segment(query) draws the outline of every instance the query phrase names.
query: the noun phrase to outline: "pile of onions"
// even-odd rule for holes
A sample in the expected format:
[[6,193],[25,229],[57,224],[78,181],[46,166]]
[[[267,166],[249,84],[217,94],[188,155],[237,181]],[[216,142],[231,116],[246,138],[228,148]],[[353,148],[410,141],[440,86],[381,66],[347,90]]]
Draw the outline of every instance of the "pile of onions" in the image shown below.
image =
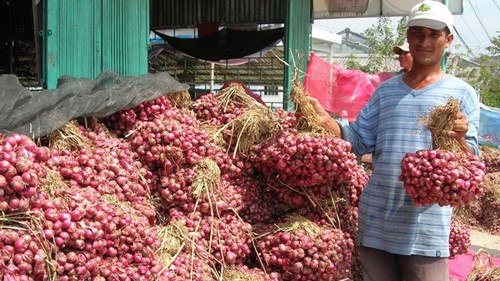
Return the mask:
[[325,227],[320,227],[310,222],[304,221],[296,223],[288,221],[276,227],[276,228],[269,233],[262,236],[258,241],[256,246],[266,266],[268,271],[280,273],[285,280],[301,280],[305,281],[318,280],[340,280],[350,277],[351,259],[354,243],[351,239],[346,236],[341,230]]
[[135,126],[138,121],[152,121],[157,118],[161,118],[165,112],[167,112],[173,108],[167,96],[163,96],[151,101],[143,102],[134,108],[122,110],[115,114],[103,119],[103,122],[109,130],[113,131],[118,136],[122,137],[128,134]]
[[[60,197],[54,198],[49,197],[44,200],[42,205],[35,209],[44,215],[43,234],[52,249],[57,249],[54,264],[56,273],[61,277],[78,276],[81,280],[93,276],[119,276],[121,271],[126,271],[128,276],[151,276],[156,273],[152,271],[158,257],[154,256],[156,235],[146,217],[141,216],[141,213],[125,203],[119,203],[120,207],[115,206],[116,202],[110,202],[112,197],[103,197],[95,190],[91,188],[83,188],[79,189],[66,190],[61,194],[65,200]],[[110,259],[118,259],[114,262],[115,272],[106,272],[107,268],[101,265]]]
[[349,172],[353,166],[357,165],[355,156],[350,152],[351,144],[339,138],[327,137],[317,137],[299,136],[293,133],[285,132],[276,137],[265,141],[255,147],[250,153],[249,160],[257,171],[266,174],[273,174],[280,180],[286,184],[293,187],[307,187],[322,184],[330,183],[336,179],[345,179],[349,177]]
[[478,156],[468,153],[455,153],[445,150],[420,150],[415,153],[407,153],[401,161],[401,171],[400,180],[403,181],[406,191],[413,200],[415,206],[425,206],[430,204],[434,204],[456,206],[467,204],[476,199],[483,193],[484,180],[485,174],[485,166]]
[[47,148],[38,147],[31,139],[26,136],[18,134],[14,134],[9,136],[0,136],[0,211],[5,212],[27,212],[30,208],[30,200],[35,196],[39,186],[44,184],[45,178],[47,173],[45,169],[41,164],[50,157],[50,152]]
[[467,253],[469,248],[471,244],[470,235],[470,228],[467,226],[458,222],[454,218],[451,221],[451,226],[449,238],[449,248],[450,254],[449,259],[452,259],[459,255]]
[[318,205],[299,209],[297,213],[318,225],[342,230],[346,236],[352,239],[356,239],[358,232],[358,207],[352,206],[349,201],[345,200],[341,197],[331,198],[331,201],[319,202]]
[[243,206],[242,196],[235,187],[229,180],[223,179],[210,190],[201,190],[199,195],[195,194],[192,180],[196,178],[197,174],[193,169],[185,168],[181,168],[179,172],[172,175],[166,175],[161,177],[160,188],[157,193],[164,203],[162,207],[167,209],[174,207],[181,209],[186,213],[190,213],[195,211],[207,215],[213,214],[216,211],[220,213],[225,212],[229,210],[238,212]]
[[189,281],[193,280],[202,281],[213,281],[217,280],[214,276],[211,265],[205,260],[201,258],[196,255],[193,255],[189,252],[182,252],[174,258],[168,266],[161,274],[156,280],[161,281],[169,281],[173,280],[180,281]]
[[[95,123],[89,128],[78,126],[79,132],[71,131],[70,139],[79,133],[83,141],[68,148],[39,146],[25,136],[0,137],[0,176],[0,215],[22,213],[23,227],[14,232],[19,237],[32,237],[28,247],[12,244],[14,240],[4,241],[13,234],[0,233],[0,250],[4,267],[0,269],[0,275],[13,280],[41,280],[53,278],[60,280],[219,280],[227,268],[237,268],[246,273],[261,277],[265,280],[287,280],[292,276],[273,264],[264,271],[253,246],[253,224],[273,225],[285,215],[296,210],[277,200],[276,192],[265,187],[265,176],[275,177],[275,168],[270,174],[254,167],[258,161],[248,161],[245,155],[233,155],[216,143],[192,112],[171,106],[165,97],[124,111],[105,119],[108,128]],[[351,195],[351,187],[356,185],[350,176],[355,160],[348,152],[350,148],[346,143],[304,138],[303,147],[316,141],[316,146],[307,147],[301,157],[308,160],[308,149],[314,149],[314,167],[298,177],[316,179],[316,173],[330,171],[335,166],[342,180],[336,181],[339,189]],[[346,253],[353,250],[348,234],[335,230],[325,224],[325,231],[311,238],[327,255],[331,262],[345,268],[352,258]],[[158,229],[178,222],[188,230],[184,242],[185,247],[167,260],[159,254],[163,241]],[[213,188],[197,192],[191,187],[200,174],[199,163],[207,159],[214,160],[220,171],[220,180]],[[217,122],[227,122],[235,118],[245,110],[248,104],[229,101],[223,109],[218,100],[215,110],[226,117]],[[283,117],[283,126],[289,134],[296,134],[294,114],[278,110],[277,114]],[[322,266],[322,261],[313,248],[307,248],[299,246]],[[309,262],[306,256],[305,269],[315,267],[316,261]],[[294,164],[297,169],[301,168],[298,159]],[[0,232],[6,228],[2,221]],[[108,129],[118,135],[110,134]]]
[[273,193],[267,192],[262,179],[246,175],[243,175],[233,180],[233,185],[242,198],[242,204],[238,215],[243,218],[247,222],[253,225],[258,224],[271,222],[273,218],[277,213],[275,206],[273,202],[276,199]]
[[229,267],[223,272],[222,280],[225,281],[244,280],[267,281],[279,281],[283,280],[280,274],[275,272],[271,273],[268,276],[261,268],[250,268],[245,265],[241,265],[237,266]]
[[129,136],[131,148],[137,152],[138,160],[145,164],[151,171],[164,170],[166,174],[174,173],[179,167],[184,166],[191,167],[197,164],[198,162],[207,157],[215,161],[219,166],[222,171],[235,175],[241,174],[241,170],[233,164],[229,156],[223,148],[216,145],[213,140],[206,131],[201,128],[201,124],[191,115],[180,109],[174,108],[164,114],[164,118],[159,118],[152,121],[138,122],[134,130],[134,133]]
[[41,247],[40,242],[34,234],[16,227],[2,227],[0,230],[0,264],[2,265],[0,268],[0,276],[4,276],[2,280],[45,280],[48,276],[46,272],[46,262],[47,256]]
[[64,180],[74,187],[82,188],[86,187],[90,187],[96,190],[103,195],[113,195],[120,201],[125,201],[131,204],[147,216],[149,220],[153,222],[156,218],[155,208],[146,200],[149,195],[148,190],[148,182],[145,178],[150,178],[148,171],[141,162],[134,159],[135,155],[131,150],[129,145],[122,139],[109,137],[107,132],[100,128],[98,128],[94,131],[80,127],[81,137],[87,137],[95,148],[82,148],[77,151],[64,150],[60,152],[52,151],[53,157],[46,162],[46,165],[53,171],[61,175]]

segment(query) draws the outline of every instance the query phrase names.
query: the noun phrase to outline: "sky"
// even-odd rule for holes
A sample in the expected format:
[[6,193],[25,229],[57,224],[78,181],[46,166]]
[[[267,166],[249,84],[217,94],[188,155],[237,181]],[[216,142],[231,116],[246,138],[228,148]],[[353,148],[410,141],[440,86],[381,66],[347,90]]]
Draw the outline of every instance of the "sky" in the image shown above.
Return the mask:
[[[454,41],[451,47],[451,51],[458,52],[470,57],[475,57],[483,54],[487,54],[486,47],[491,45],[491,40],[496,37],[500,37],[500,0],[462,0],[463,6],[463,14],[454,14],[454,22],[456,33]],[[361,33],[368,28],[377,23],[378,17],[369,17],[364,18],[328,19],[314,20],[314,26],[326,30],[336,33],[347,28],[354,32]],[[390,17],[395,27],[401,17]]]

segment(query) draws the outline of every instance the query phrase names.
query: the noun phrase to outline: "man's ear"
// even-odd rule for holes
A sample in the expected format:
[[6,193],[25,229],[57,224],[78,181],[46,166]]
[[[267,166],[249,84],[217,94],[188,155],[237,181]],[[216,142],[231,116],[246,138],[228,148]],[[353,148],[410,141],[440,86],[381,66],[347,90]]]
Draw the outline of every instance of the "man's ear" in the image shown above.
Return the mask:
[[454,35],[452,34],[448,34],[446,37],[446,46],[444,47],[449,48],[451,44],[454,39]]

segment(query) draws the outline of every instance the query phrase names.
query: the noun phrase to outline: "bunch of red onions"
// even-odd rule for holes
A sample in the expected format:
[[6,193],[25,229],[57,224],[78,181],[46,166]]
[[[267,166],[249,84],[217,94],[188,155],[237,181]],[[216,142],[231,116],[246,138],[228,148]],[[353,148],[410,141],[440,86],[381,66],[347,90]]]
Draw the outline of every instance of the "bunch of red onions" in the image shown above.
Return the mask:
[[351,167],[349,174],[351,175],[345,180],[335,180],[333,184],[332,184],[334,188],[336,193],[339,197],[348,199],[351,205],[357,207],[359,204],[359,200],[362,192],[367,182],[368,182],[369,176],[365,169],[360,165],[355,165]]
[[280,227],[259,239],[256,246],[268,270],[273,272],[277,272],[281,274],[285,280],[301,280],[305,281],[320,280],[340,280],[350,277],[351,259],[352,253],[355,243],[340,230],[321,226],[320,231],[310,231],[303,227],[298,227],[290,229],[286,229],[286,227]]
[[468,153],[461,153],[457,154],[446,150],[420,150],[415,153],[407,153],[401,161],[401,171],[400,180],[403,181],[405,189],[414,202],[415,206],[434,204],[456,206],[467,204],[476,199],[483,193],[483,183],[485,175],[485,166],[478,156]]
[[452,259],[459,255],[467,253],[469,248],[471,244],[470,235],[470,228],[467,226],[456,221],[457,220],[451,219],[451,226],[449,238],[449,248],[450,254],[449,259]]
[[191,187],[193,180],[196,178],[197,174],[195,170],[191,168],[180,167],[176,173],[169,173],[164,171],[160,171],[156,174],[159,176],[158,183],[152,186],[153,187],[152,192],[160,198],[162,203],[161,206],[166,209],[181,206],[185,204],[189,204],[193,202],[192,198]]
[[[65,189],[58,198],[47,197],[43,200],[38,201],[33,210],[37,214],[41,214],[43,219],[43,237],[48,242],[49,248],[57,255],[53,255],[55,271],[62,280],[71,280],[74,276],[83,279],[98,276],[110,275],[119,280],[127,280],[118,278],[122,271],[127,271],[126,276],[150,276],[155,275],[154,268],[157,258],[154,254],[156,247],[156,232],[153,231],[148,219],[142,216],[139,210],[134,210],[124,202],[118,207],[102,198],[100,194],[93,188],[83,188]],[[115,259],[115,272],[107,272],[103,264],[110,259]]]
[[293,208],[299,208],[308,207],[312,205],[316,205],[318,202],[330,199],[335,192],[334,192],[331,184],[322,184],[306,187],[293,187],[293,188],[275,180],[269,179],[266,186],[266,192],[270,193],[274,195],[278,201],[284,204]]
[[307,187],[322,184],[330,183],[336,179],[345,179],[349,177],[349,173],[352,167],[357,164],[355,156],[350,152],[351,144],[339,138],[327,137],[315,137],[301,136],[288,132],[284,132],[275,138],[267,140],[256,146],[251,152],[249,158],[255,169],[265,174],[274,174],[280,180],[286,184],[293,187]]
[[215,93],[209,93],[202,96],[196,100],[192,104],[192,108],[195,114],[197,119],[209,125],[216,126],[224,125],[234,120],[245,111],[248,107],[248,105],[244,103],[235,101],[221,102],[218,97]]
[[200,224],[200,228],[197,233],[198,246],[200,245],[204,248],[218,261],[228,265],[233,265],[241,263],[247,258],[251,251],[252,239],[251,234],[252,230],[252,226],[245,222],[235,215],[227,214],[220,217],[216,217],[206,216],[201,219]]
[[243,206],[242,196],[234,184],[231,183],[232,179],[221,178],[219,182],[210,187],[204,187],[199,190],[194,190],[198,187],[193,187],[193,182],[198,176],[198,172],[193,168],[180,167],[178,171],[172,174],[161,171],[160,174],[159,184],[155,185],[154,192],[162,201],[162,208],[166,209],[174,207],[181,209],[186,213],[190,213],[194,211],[209,215],[216,211],[220,213],[230,210],[237,213]]
[[242,263],[249,255],[251,251],[252,239],[252,226],[233,214],[229,214],[209,216],[196,212],[189,214],[177,209],[169,209],[170,214],[168,218],[168,224],[173,222],[186,228],[189,234],[189,239],[194,244],[189,246],[194,247],[196,253],[209,253],[212,259],[216,260],[216,264],[222,263],[228,265],[234,265]]
[[146,178],[150,178],[148,171],[140,162],[134,159],[134,154],[130,149],[129,145],[122,139],[114,138],[107,135],[106,132],[99,128],[93,131],[80,127],[82,135],[87,137],[92,143],[93,147],[89,148],[82,148],[77,151],[64,150],[60,152],[53,151],[52,156],[45,164],[52,170],[61,175],[64,180],[74,187],[82,188],[86,187],[90,187],[96,190],[103,195],[112,195],[121,201],[127,201],[147,216],[152,223],[155,219],[155,209],[150,203],[145,200],[149,197],[148,188],[148,182]]

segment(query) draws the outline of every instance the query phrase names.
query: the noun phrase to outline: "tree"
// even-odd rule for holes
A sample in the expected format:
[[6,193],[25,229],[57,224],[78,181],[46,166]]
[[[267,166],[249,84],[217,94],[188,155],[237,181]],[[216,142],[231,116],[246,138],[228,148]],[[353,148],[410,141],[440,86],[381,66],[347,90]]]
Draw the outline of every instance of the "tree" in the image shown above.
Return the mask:
[[457,76],[467,81],[474,87],[481,97],[482,103],[488,106],[495,107],[500,107],[500,36],[492,38],[491,45],[485,48],[489,53],[489,54],[481,56],[474,61],[479,64],[479,68],[462,69],[458,71]]
[[348,69],[358,69],[362,70],[363,67],[359,62],[354,55],[355,54],[349,54],[348,58],[346,62],[345,67]]
[[493,44],[485,49],[488,51],[489,51],[492,56],[500,55],[500,36],[497,36],[493,38],[491,42]]
[[365,30],[362,35],[366,37],[369,48],[369,62],[360,69],[369,73],[378,73],[383,71],[387,71],[388,67],[386,64],[386,58],[394,56],[393,51],[393,46],[402,44],[406,38],[406,30],[407,18],[403,17],[399,20],[395,31],[392,20],[387,17],[379,17],[378,22]]

